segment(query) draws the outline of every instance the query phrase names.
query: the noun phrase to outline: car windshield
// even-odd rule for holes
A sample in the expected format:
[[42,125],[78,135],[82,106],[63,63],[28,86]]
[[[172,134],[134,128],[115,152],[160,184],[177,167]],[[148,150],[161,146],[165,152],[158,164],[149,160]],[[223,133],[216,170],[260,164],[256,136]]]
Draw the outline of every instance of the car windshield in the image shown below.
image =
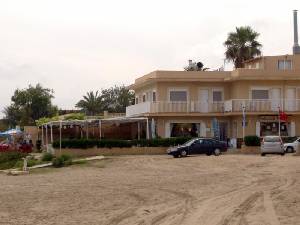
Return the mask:
[[196,139],[191,139],[193,140],[190,140],[184,143],[183,146],[189,146],[193,143],[194,143]]
[[281,141],[280,137],[276,136],[268,136],[264,138],[264,142],[281,142]]

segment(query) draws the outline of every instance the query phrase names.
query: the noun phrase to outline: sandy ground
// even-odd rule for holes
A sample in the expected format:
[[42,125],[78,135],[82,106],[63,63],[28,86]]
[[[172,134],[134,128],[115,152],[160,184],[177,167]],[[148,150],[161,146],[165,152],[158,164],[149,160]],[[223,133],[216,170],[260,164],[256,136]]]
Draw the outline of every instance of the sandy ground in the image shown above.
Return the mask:
[[159,224],[182,225],[186,224],[221,225],[259,225],[300,224],[300,157],[289,156],[271,156],[263,157],[251,155],[223,155],[219,157],[211,156],[198,156],[179,159],[174,159],[168,156],[127,156],[111,158],[101,161],[59,169],[42,169],[29,175],[14,177],[0,174],[0,224],[81,224],[105,224],[109,225],[120,224]]

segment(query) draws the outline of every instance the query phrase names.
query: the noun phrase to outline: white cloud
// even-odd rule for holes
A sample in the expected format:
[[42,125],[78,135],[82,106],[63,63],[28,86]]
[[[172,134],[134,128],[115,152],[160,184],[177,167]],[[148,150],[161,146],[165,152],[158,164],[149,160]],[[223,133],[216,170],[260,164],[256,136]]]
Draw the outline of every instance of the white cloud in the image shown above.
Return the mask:
[[235,0],[221,1],[213,0],[209,1],[189,0],[185,1],[157,0],[148,1],[140,0],[117,1],[81,0],[0,0],[0,75],[1,79],[0,100],[0,110],[10,102],[10,98],[16,88],[23,88],[31,84],[41,83],[45,86],[55,90],[55,103],[64,108],[71,108],[86,91],[110,87],[115,84],[130,84],[139,76],[157,69],[181,70],[186,64],[188,59],[201,60],[207,67],[216,68],[223,64],[224,52],[223,43],[228,32],[232,31],[236,26],[249,25],[261,33],[260,40],[264,46],[263,50],[265,55],[290,53],[292,45],[292,8],[297,6],[298,1],[292,0],[279,5],[274,2],[254,0],[250,2]]

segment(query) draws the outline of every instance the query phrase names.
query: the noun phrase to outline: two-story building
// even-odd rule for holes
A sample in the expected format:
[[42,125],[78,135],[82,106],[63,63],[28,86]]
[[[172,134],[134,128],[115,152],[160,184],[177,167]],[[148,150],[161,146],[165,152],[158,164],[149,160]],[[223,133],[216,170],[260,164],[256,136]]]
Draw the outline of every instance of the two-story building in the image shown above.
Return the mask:
[[[126,108],[126,117],[146,117],[155,122],[155,131],[157,136],[164,137],[172,137],[189,135],[206,137],[217,136],[221,139],[232,138],[243,138],[243,106],[245,110],[245,135],[256,135],[260,136],[271,135],[276,135],[280,132],[282,136],[300,136],[300,55],[266,56],[247,61],[244,68],[231,71],[155,71],[136,79],[130,88],[135,91],[135,104]],[[285,112],[288,116],[288,120],[281,122],[279,128],[278,115],[279,109]]]

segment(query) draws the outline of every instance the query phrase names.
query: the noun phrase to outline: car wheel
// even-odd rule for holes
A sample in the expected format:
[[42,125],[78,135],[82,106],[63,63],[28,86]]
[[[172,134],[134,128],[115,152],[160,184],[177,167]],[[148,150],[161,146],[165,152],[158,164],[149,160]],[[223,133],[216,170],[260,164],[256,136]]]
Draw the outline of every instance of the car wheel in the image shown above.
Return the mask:
[[294,151],[293,147],[287,147],[286,152],[289,153],[290,151],[290,153],[294,152]]
[[265,156],[265,153],[261,153],[261,156]]
[[219,156],[221,153],[220,149],[216,148],[214,151],[214,155],[217,156]]
[[174,154],[173,157],[175,158],[179,158],[179,155],[178,154]]
[[186,150],[182,150],[180,153],[180,154],[182,157],[186,157],[187,155],[187,151]]

